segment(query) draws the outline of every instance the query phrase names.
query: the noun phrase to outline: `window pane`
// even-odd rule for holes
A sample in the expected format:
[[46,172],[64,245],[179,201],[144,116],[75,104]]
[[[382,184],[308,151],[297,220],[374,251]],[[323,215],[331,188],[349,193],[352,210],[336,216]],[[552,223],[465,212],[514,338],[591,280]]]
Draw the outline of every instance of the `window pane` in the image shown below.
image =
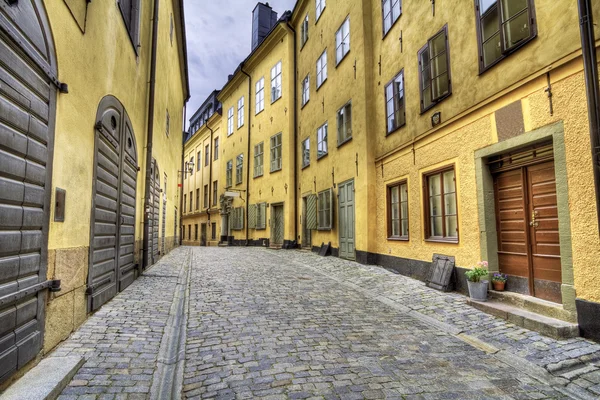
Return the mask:
[[393,220],[391,223],[391,236],[400,236],[400,221],[398,220]]
[[442,214],[442,202],[441,195],[436,196],[430,197],[430,214],[432,217],[435,216],[441,216]]
[[454,170],[450,170],[443,173],[444,189],[444,193],[448,193],[455,192],[455,184],[454,179],[455,175]]
[[390,188],[391,199],[391,203],[394,204],[398,203],[399,201],[399,187],[397,186],[395,186]]
[[406,202],[402,202],[401,205],[400,209],[401,211],[400,218],[405,219],[407,218],[408,214],[408,203]]
[[483,44],[483,56],[484,66],[488,66],[496,60],[500,58],[502,54],[500,39],[500,34],[498,33]]
[[446,194],[444,195],[445,201],[444,199],[445,213],[447,215],[456,215],[456,197],[455,193],[449,193],[451,194]]
[[530,36],[529,20],[529,16],[527,10],[512,19],[508,21],[503,24],[504,38],[504,45],[505,49],[509,49],[522,41]]
[[498,33],[499,29],[498,10],[495,6],[489,13],[482,17],[481,22],[482,39],[484,42],[486,41],[497,33]]
[[457,217],[455,216],[450,216],[446,217],[446,228],[447,232],[446,236],[454,238],[458,237],[457,226]]
[[432,58],[446,51],[446,36],[445,31],[440,32],[440,33],[430,40],[429,44],[430,56]]
[[442,226],[442,217],[432,217],[431,220],[431,236],[443,236]]
[[492,6],[496,4],[497,0],[480,0],[480,14],[482,15]]
[[527,8],[527,0],[501,0],[502,12],[502,18],[503,22],[507,21]]
[[401,194],[401,198],[400,196],[401,201],[405,202],[408,201],[408,197],[407,186],[408,185],[404,184],[400,186]]
[[428,178],[429,184],[429,195],[432,196],[439,195],[440,193],[441,184],[440,180],[440,176],[438,173],[437,175],[433,175]]
[[408,228],[408,220],[404,219],[401,222],[401,236],[407,236],[409,235]]
[[432,85],[431,89],[432,93],[432,98],[437,99],[442,96],[449,92],[449,81],[447,72],[443,74],[437,77],[432,81]]

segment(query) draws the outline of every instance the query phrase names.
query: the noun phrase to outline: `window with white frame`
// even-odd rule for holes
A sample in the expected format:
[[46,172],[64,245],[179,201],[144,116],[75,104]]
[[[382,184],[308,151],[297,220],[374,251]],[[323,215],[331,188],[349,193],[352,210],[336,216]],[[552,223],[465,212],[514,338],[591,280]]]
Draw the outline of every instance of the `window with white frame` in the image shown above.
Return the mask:
[[328,154],[328,124],[327,122],[320,126],[317,130],[317,159],[318,159]]
[[241,154],[236,157],[236,185],[242,183],[243,181],[243,154]]
[[306,167],[310,165],[310,138],[306,138],[302,143],[302,168]]
[[383,27],[384,36],[390,29],[393,25],[395,21],[397,21],[401,14],[401,0],[382,0]]
[[327,78],[327,51],[325,50],[322,54],[317,61],[316,65],[317,75],[317,88],[319,88],[324,82]]
[[332,230],[332,204],[333,192],[331,188],[318,193],[318,216],[317,220],[318,230]]
[[302,46],[307,42],[308,38],[309,22],[309,18],[308,13],[302,23],[301,30],[301,46]]
[[326,5],[326,0],[316,0],[316,19],[317,21],[320,17]]
[[385,87],[386,108],[387,126],[387,132],[388,134],[392,132],[405,124],[405,112],[404,89],[404,85],[403,70],[398,75],[393,78]]
[[336,33],[336,63],[340,63],[342,59],[346,56],[350,49],[350,21],[348,17],[343,23]]
[[255,178],[263,175],[264,153],[264,142],[262,142],[254,146],[254,176]]
[[271,103],[275,102],[278,99],[282,96],[282,63],[280,60],[271,70]]
[[270,172],[274,172],[282,169],[282,133],[278,133],[270,138],[270,157],[271,155],[270,164]]
[[232,106],[228,111],[228,136],[234,133],[234,107]]
[[262,111],[264,110],[264,77],[263,77],[259,80],[258,80],[255,86],[256,88],[256,109],[255,113],[257,114]]
[[352,138],[352,117],[351,102],[349,102],[339,110],[338,109],[337,116],[338,142],[338,146],[343,143]]
[[243,126],[244,122],[244,96],[243,96],[238,100],[237,109],[237,120],[238,118],[237,124],[237,128],[239,128]]
[[233,164],[232,160],[228,160],[226,164],[226,188],[230,188],[232,185]]
[[303,106],[309,101],[310,91],[310,80],[309,75],[307,75],[302,82],[302,106]]

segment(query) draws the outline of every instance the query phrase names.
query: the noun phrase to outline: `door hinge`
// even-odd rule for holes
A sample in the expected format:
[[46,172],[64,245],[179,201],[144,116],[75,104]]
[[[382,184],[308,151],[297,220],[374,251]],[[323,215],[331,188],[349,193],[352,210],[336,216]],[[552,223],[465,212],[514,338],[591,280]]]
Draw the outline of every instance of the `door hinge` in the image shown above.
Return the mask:
[[0,298],[0,306],[6,306],[11,305],[17,302],[23,298],[29,296],[33,295],[45,289],[48,289],[52,292],[57,292],[61,290],[61,280],[47,280],[47,281],[40,283],[34,285],[26,288],[14,293],[1,297]]

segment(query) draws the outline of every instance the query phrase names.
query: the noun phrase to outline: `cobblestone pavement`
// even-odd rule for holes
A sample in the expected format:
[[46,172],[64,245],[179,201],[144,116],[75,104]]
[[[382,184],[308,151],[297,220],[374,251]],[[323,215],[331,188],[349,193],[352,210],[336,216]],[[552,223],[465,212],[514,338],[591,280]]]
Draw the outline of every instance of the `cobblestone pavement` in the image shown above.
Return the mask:
[[542,336],[471,308],[458,293],[443,293],[427,288],[423,283],[376,267],[300,251],[277,251],[258,248],[182,248],[175,250],[97,312],[76,332],[53,352],[51,356],[81,355],[86,362],[58,399],[146,399],[156,395],[155,385],[164,361],[160,354],[172,326],[169,322],[179,277],[184,274],[191,257],[191,278],[185,303],[189,308],[187,324],[180,324],[187,337],[180,354],[185,356],[182,393],[183,398],[264,399],[533,399],[600,398],[600,346],[582,339],[556,340]]
[[[568,398],[563,386],[568,380],[533,372],[541,381],[523,372],[534,364],[514,362],[503,350],[501,356],[489,354],[440,328],[438,321],[466,321],[462,326],[482,325],[486,316],[464,304],[464,297],[426,290],[421,283],[385,271],[334,258],[322,258],[307,252],[235,248],[198,248],[194,250],[183,391],[185,398],[352,399],[555,399]],[[579,343],[592,350],[596,346],[584,341],[557,342],[534,336],[548,347]],[[490,316],[485,329],[491,330],[494,323],[502,323]],[[507,338],[512,332],[507,324],[503,329]],[[558,386],[550,387],[547,377]],[[463,312],[472,316],[458,317]],[[497,341],[503,343],[500,332]],[[392,300],[391,293],[398,293]]]
[[52,353],[51,357],[76,355],[84,357],[86,361],[59,397],[59,400],[116,399],[148,399],[154,373],[157,368],[157,359],[178,276],[188,258],[189,248],[180,248],[167,255],[153,268],[140,277],[131,285],[102,307],[92,316],[73,334]]

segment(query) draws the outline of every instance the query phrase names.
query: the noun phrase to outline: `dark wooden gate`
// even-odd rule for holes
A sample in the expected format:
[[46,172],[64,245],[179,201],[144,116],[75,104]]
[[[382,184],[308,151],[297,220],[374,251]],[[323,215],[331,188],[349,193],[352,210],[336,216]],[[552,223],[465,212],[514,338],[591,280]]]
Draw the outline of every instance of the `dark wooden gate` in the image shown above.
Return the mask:
[[35,357],[42,348],[44,327],[47,280],[47,246],[51,190],[51,172],[57,87],[61,87],[56,78],[56,67],[53,44],[44,7],[41,0],[23,0],[11,5],[5,1],[0,1],[0,384]]
[[134,281],[136,274],[134,259],[135,221],[137,173],[137,153],[135,139],[129,119],[121,103],[113,96],[107,96],[100,102],[95,129],[95,147],[91,226],[90,255],[90,263],[88,279],[89,311],[95,310],[112,298],[119,291],[124,289]]

